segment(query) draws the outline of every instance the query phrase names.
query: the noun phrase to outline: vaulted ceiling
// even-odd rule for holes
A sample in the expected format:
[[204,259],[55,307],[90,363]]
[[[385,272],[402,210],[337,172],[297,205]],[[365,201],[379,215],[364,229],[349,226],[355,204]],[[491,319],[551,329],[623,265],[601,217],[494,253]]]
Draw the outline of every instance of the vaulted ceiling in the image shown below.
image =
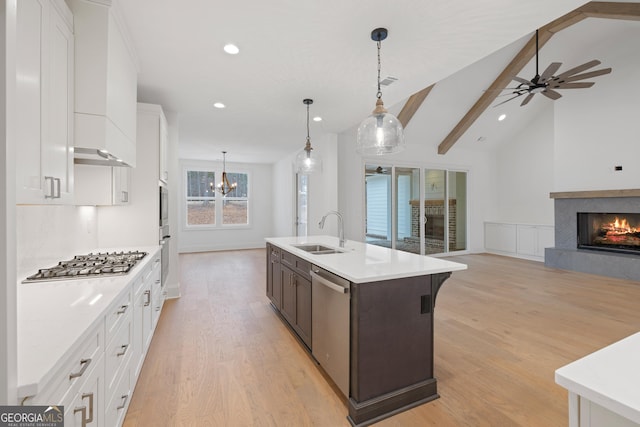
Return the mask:
[[[374,107],[376,87],[376,48],[370,37],[371,29],[382,26],[389,28],[389,38],[382,42],[382,75],[397,77],[397,81],[382,89],[384,102],[407,123],[422,103],[437,99],[439,87],[462,88],[471,75],[475,79],[473,89],[450,94],[460,111],[440,121],[434,131],[441,144],[469,110],[481,115],[484,107],[472,107],[523,48],[527,53],[517,62],[527,66],[531,37],[535,30],[569,13],[583,4],[581,0],[539,0],[533,8],[509,0],[437,2],[369,0],[364,8],[362,2],[277,0],[271,2],[203,0],[119,0],[139,58],[139,100],[160,104],[179,118],[180,156],[184,158],[220,159],[222,150],[228,151],[228,161],[273,162],[303,146],[306,133],[304,98],[314,98],[310,113],[324,119],[311,124],[311,140],[321,139],[325,133],[338,133],[357,125]],[[587,51],[594,38],[603,38],[603,31],[623,31],[614,26],[585,20],[575,27],[583,35],[567,42],[563,59],[581,61],[576,52]],[[235,57],[221,51],[225,43],[236,43],[241,51]],[[219,100],[228,107],[219,111],[211,105]],[[458,85],[450,81],[457,77],[463,79]],[[531,104],[530,112],[540,107]]]

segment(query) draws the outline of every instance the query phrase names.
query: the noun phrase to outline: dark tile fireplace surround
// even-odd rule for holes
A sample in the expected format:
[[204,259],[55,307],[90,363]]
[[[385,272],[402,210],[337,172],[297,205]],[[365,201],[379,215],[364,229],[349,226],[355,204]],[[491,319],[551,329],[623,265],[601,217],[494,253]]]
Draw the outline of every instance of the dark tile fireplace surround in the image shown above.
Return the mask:
[[592,248],[578,249],[578,215],[585,217],[584,213],[601,213],[612,214],[615,219],[617,213],[640,215],[640,190],[613,190],[609,191],[594,191],[555,193],[550,194],[554,199],[555,221],[555,247],[545,249],[545,266],[631,280],[640,281],[640,251],[635,252],[633,247],[625,251],[605,251]]

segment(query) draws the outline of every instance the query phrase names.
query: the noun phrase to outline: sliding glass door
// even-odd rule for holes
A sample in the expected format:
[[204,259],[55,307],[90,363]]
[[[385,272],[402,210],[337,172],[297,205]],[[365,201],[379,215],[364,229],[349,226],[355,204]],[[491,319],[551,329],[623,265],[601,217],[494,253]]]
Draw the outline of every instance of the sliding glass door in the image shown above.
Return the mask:
[[365,239],[369,243],[419,254],[443,254],[467,250],[467,172],[442,169],[407,167],[403,166],[366,164],[365,169]]

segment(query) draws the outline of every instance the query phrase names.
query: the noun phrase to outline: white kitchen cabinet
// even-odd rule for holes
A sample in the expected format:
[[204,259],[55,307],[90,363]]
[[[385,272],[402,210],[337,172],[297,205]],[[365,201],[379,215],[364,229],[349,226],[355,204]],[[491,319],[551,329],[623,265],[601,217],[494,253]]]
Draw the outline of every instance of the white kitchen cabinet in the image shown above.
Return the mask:
[[154,306],[156,286],[160,279],[161,269],[161,263],[160,254],[158,253],[149,266],[148,270],[143,273],[143,279],[134,287],[135,291],[134,332],[134,345],[136,350],[134,354],[133,369],[133,378],[138,378],[148,349],[152,339],[155,326],[154,321]]
[[544,261],[544,252],[545,248],[554,246],[554,227],[545,225],[523,224],[491,222],[485,222],[485,248],[488,252],[503,255],[539,261]]
[[92,370],[89,372],[85,381],[79,389],[70,404],[64,406],[65,410],[64,422],[65,427],[77,427],[100,426],[105,425],[102,420],[104,404],[103,387],[103,380],[104,360],[102,356],[96,362]]
[[16,199],[18,204],[73,204],[74,171],[73,166],[74,124],[73,119],[74,97],[74,49],[73,16],[63,0],[22,0],[17,3],[17,33],[16,60],[17,126],[16,161],[21,167],[17,168]]
[[168,181],[169,176],[168,169],[168,135],[167,122],[163,112],[160,110],[160,130],[159,153],[159,179],[166,184]]
[[119,167],[97,166],[81,164],[75,164],[75,205],[92,205],[96,206],[115,205],[126,205],[130,203],[131,197],[130,187],[131,185],[131,168],[127,167]]
[[89,0],[67,0],[74,14],[76,48],[75,77],[76,90],[75,105],[75,147],[105,150],[130,166],[135,166],[136,160],[137,59],[128,32],[116,3],[108,0],[95,1]]

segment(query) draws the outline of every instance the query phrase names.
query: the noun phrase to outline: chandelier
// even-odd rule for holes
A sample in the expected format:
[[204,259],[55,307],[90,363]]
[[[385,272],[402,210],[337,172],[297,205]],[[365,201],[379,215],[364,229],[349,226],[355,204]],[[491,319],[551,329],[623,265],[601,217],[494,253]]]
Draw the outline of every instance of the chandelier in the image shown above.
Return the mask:
[[231,185],[229,182],[226,171],[226,151],[222,151],[223,155],[223,169],[221,182],[217,184],[216,189],[224,196],[225,196],[235,190],[238,184],[234,181]]

